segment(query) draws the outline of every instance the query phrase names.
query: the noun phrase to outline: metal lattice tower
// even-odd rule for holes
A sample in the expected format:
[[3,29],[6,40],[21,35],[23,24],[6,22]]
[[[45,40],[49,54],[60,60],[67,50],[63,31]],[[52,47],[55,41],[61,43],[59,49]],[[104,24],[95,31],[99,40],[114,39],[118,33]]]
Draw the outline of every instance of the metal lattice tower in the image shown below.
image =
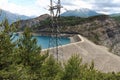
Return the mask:
[[51,32],[51,36],[52,38],[50,40],[49,45],[50,43],[49,47],[54,47],[55,49],[53,50],[56,50],[52,53],[55,53],[57,58],[58,61],[58,58],[59,52],[58,48],[60,41],[59,43],[60,33],[60,29],[59,31],[60,25],[60,20],[59,22],[60,18],[61,8],[62,8],[60,0],[58,0],[58,1],[54,6],[53,4],[53,0],[50,0],[50,7],[49,5],[50,8],[49,9],[51,17],[51,24],[50,28]]

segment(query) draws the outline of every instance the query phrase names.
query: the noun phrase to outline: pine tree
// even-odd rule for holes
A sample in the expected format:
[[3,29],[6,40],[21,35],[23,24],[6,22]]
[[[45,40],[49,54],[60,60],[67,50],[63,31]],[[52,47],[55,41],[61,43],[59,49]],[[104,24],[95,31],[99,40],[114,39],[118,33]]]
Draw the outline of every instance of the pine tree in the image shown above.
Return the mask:
[[11,37],[13,32],[13,26],[10,27],[7,19],[6,19],[1,23],[0,28],[1,28],[0,35],[0,79],[5,79],[6,78],[7,79],[10,75],[9,68],[12,64],[13,57],[12,57],[14,54],[15,46],[16,46],[14,42],[11,41]]
[[77,80],[81,79],[81,73],[80,75],[81,71],[81,67],[80,69],[82,60],[81,57],[80,59],[78,55],[73,55],[68,61],[66,65],[65,64],[65,69],[64,74],[62,80]]
[[28,74],[26,75],[30,77],[30,79],[35,79],[39,78],[41,67],[43,63],[48,56],[48,54],[39,54],[41,53],[41,49],[37,44],[37,40],[33,38],[32,37],[31,32],[30,34],[30,29],[28,28],[26,28],[22,36],[18,41],[18,52],[15,56],[17,57],[16,64],[21,65],[23,65],[23,69],[27,69],[26,70]]
[[46,60],[42,66],[41,71],[41,80],[61,80],[60,77],[61,79],[62,68],[60,64],[56,61],[52,55],[51,54],[47,60]]

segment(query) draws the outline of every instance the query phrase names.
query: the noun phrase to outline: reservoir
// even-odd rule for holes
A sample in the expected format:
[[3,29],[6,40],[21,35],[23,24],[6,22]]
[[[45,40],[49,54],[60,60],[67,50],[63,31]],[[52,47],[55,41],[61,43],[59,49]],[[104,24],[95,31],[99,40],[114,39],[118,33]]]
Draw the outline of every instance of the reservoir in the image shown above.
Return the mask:
[[[37,44],[39,47],[40,45],[42,49],[45,49],[57,46],[68,44],[70,43],[70,39],[66,37],[61,37],[57,39],[55,37],[45,36],[34,36],[32,37],[37,39]],[[13,41],[17,40],[19,37],[17,34],[16,36],[15,36]],[[56,44],[56,39],[58,43],[58,45],[56,45]]]

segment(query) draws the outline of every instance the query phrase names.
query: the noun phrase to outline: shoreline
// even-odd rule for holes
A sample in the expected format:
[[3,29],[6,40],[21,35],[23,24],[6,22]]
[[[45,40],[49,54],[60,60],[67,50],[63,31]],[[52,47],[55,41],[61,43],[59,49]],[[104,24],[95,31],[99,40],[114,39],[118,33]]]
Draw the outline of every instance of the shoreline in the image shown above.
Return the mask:
[[[48,32],[42,33],[38,33],[32,32],[32,36],[49,36],[52,34],[50,33],[46,33]],[[78,34],[72,34],[62,33],[58,36],[63,37],[72,37]],[[20,35],[24,32],[15,32],[19,35]],[[53,34],[51,35],[55,36],[57,35],[53,35]]]
[[[33,36],[50,36],[51,34],[52,33],[32,33]],[[63,37],[71,37],[77,34],[68,34],[62,33],[58,36]],[[53,36],[57,36],[53,34],[52,34]]]
[[[65,37],[66,39],[66,37],[70,39],[70,43],[68,44],[73,43],[77,42],[82,41],[81,36],[78,34],[60,34],[60,37]],[[45,33],[47,34],[43,33],[45,34],[41,33],[32,33],[32,36],[50,36],[52,34],[50,33]],[[23,32],[17,32],[17,35],[21,35]],[[54,36],[55,36],[55,35],[54,34]]]
[[[70,42],[71,43],[60,46],[58,46],[58,48],[65,47],[63,46],[68,46],[74,44],[82,42],[84,42],[84,41],[80,35],[76,35],[72,37],[69,37],[70,41]],[[42,49],[42,52],[46,52],[46,51],[55,49],[57,47],[53,47],[53,48]]]
[[[78,34],[60,34],[60,38],[61,37],[69,38],[70,39],[70,43],[64,45],[58,46],[58,48],[62,46],[65,46],[73,44],[80,42],[84,42],[83,41],[82,37]],[[32,33],[32,36],[50,36],[52,34],[49,33],[45,33],[47,34],[43,33],[45,34],[41,33],[43,34],[39,33]],[[51,47],[53,48],[42,49],[42,51],[46,51],[49,50],[57,48],[55,47]],[[20,35],[24,32],[17,32],[18,35]]]

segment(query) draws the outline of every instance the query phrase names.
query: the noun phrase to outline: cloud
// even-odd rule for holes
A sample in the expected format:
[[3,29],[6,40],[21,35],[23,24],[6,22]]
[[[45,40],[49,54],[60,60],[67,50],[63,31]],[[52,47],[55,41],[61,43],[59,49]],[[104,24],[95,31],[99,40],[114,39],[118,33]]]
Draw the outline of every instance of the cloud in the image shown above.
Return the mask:
[[120,12],[120,4],[119,6],[120,0],[111,0],[113,1],[109,0],[101,0],[97,1],[99,0],[95,0],[91,2],[92,3],[89,3],[93,5],[92,9],[94,9],[96,11],[109,14],[113,13],[117,13]]
[[[85,8],[91,9],[92,7],[92,5],[84,1],[80,0],[61,0],[61,3],[63,7],[62,12],[65,12],[67,10],[72,10],[76,9]],[[49,9],[50,1],[51,0],[37,0],[36,3],[36,4],[42,8],[44,8]],[[58,0],[53,0],[55,6],[55,3],[58,3],[56,1]],[[47,9],[46,12],[48,12]]]
[[18,5],[8,1],[9,0],[0,0],[0,8],[11,12],[14,13],[16,13],[22,15],[33,16],[37,15],[37,16],[41,14],[42,10],[38,8],[40,7],[36,6],[30,6],[32,5],[26,6]]
[[75,4],[66,2],[62,2],[62,5],[67,6],[75,6]]
[[[119,6],[120,0],[61,0],[61,2],[64,8],[62,10],[63,13],[67,8],[67,10],[71,10],[83,8],[86,8],[94,10],[98,12],[110,14],[111,13],[117,13],[119,12],[120,14],[120,4]],[[36,15],[34,16],[38,16],[45,13],[49,13],[50,12],[46,9],[49,9],[50,1],[51,0],[31,0],[33,1],[35,2],[32,5],[27,2],[30,1],[30,0],[25,0],[26,3],[23,4],[27,4],[23,6],[22,3],[18,5],[18,4],[12,2],[12,0],[10,1],[11,0],[0,0],[0,8],[1,8],[8,11],[19,14],[24,15],[31,16]],[[54,5],[55,4],[57,0],[52,0],[54,1]],[[16,0],[13,0],[14,1]]]
[[91,9],[92,7],[92,5],[87,2],[86,2],[83,0],[70,0],[72,1],[68,0],[64,0],[63,4],[64,2],[63,6],[69,10],[78,9],[82,8],[86,8]]
[[35,5],[40,6],[38,7],[44,8],[48,7],[49,3],[50,5],[49,0],[36,0]]
[[78,9],[82,8],[86,8],[94,10],[98,12],[104,13],[107,14],[116,13],[120,13],[120,3],[119,5],[120,1],[120,0],[64,0],[64,2],[63,6],[69,10]]

